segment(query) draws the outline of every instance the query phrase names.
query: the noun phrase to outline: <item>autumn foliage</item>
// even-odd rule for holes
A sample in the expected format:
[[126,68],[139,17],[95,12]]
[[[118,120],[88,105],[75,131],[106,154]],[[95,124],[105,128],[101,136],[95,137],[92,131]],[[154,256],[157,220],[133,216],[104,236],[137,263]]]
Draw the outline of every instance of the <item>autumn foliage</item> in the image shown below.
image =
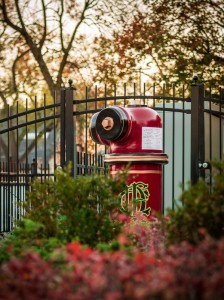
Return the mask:
[[[34,300],[39,299],[72,300],[92,299],[119,300],[144,300],[148,299],[159,300],[207,300],[224,298],[224,248],[223,219],[224,196],[223,191],[224,161],[214,163],[218,171],[214,176],[213,190],[209,191],[207,186],[200,182],[195,186],[191,186],[183,195],[184,205],[179,207],[166,217],[152,216],[148,218],[141,214],[137,214],[133,217],[122,215],[115,211],[111,212],[111,220],[106,218],[108,229],[113,231],[112,225],[120,222],[119,230],[103,240],[103,231],[99,231],[97,243],[89,240],[88,230],[94,225],[101,226],[94,222],[94,217],[89,224],[86,218],[87,234],[82,227],[78,232],[78,227],[66,236],[66,228],[61,223],[61,218],[55,223],[51,220],[54,227],[47,227],[46,220],[41,220],[40,216],[46,215],[46,209],[42,210],[43,215],[39,215],[39,223],[31,211],[28,216],[32,219],[24,219],[24,226],[18,228],[13,235],[0,242],[0,299],[9,299]],[[67,193],[66,185],[71,187],[73,183],[66,179],[67,174],[61,172],[58,177],[60,188],[63,193],[57,193],[57,202],[61,197],[60,208],[55,215],[62,214],[67,215],[61,206],[63,202],[63,194]],[[47,204],[51,210],[55,208],[52,194]],[[110,179],[105,178],[101,181],[101,186],[108,186]],[[64,233],[64,240],[57,232],[57,228]],[[75,193],[64,199],[71,202]],[[93,200],[91,192],[88,206],[93,209],[90,204]],[[46,194],[41,190],[35,195],[44,195],[45,200]],[[192,231],[198,232],[192,241]],[[110,194],[104,194],[103,203]],[[80,200],[76,199],[79,205],[78,209],[82,208]],[[179,232],[183,233],[184,239],[180,239]],[[68,226],[72,222],[72,218],[67,220]],[[94,181],[96,185],[97,176],[93,175]],[[33,204],[38,204],[32,196]],[[84,239],[80,242],[79,233]],[[92,182],[90,177],[86,182]],[[73,210],[78,208],[74,205]]]
[[0,267],[0,299],[7,299],[77,299],[104,299],[108,300],[121,299],[196,299],[223,299],[224,293],[223,279],[224,275],[224,238],[217,242],[207,236],[197,247],[185,242],[178,245],[169,247],[162,255],[157,257],[149,252],[134,252],[131,256],[124,251],[101,253],[99,251],[83,247],[77,242],[70,243],[64,249],[48,262],[44,261],[40,256],[33,252],[28,253],[21,259],[13,258]]

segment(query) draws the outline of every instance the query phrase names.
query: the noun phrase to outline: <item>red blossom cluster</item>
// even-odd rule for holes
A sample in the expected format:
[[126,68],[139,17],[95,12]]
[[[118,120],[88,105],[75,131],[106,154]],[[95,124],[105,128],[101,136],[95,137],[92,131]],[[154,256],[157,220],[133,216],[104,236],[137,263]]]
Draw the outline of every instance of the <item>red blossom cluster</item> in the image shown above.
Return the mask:
[[165,216],[160,219],[152,215],[146,216],[141,213],[136,213],[134,217],[129,222],[124,224],[123,230],[120,236],[125,236],[130,238],[134,244],[136,249],[141,251],[148,252],[156,254],[160,253],[164,250],[166,239],[166,231],[164,226],[167,221],[167,217]]
[[31,300],[39,299],[72,300],[86,300],[90,299],[121,300],[125,299],[132,300],[144,300],[148,299],[159,300],[190,300],[199,300],[224,299],[224,239],[216,241],[207,236],[199,245],[191,245],[186,242],[164,249],[163,255],[156,255],[151,253],[136,251],[131,254],[122,250],[114,252],[100,253],[99,251],[84,247],[75,242],[69,244],[49,262],[45,261],[35,253],[27,253],[22,260],[14,258],[0,266],[0,299],[12,300],[16,299]]

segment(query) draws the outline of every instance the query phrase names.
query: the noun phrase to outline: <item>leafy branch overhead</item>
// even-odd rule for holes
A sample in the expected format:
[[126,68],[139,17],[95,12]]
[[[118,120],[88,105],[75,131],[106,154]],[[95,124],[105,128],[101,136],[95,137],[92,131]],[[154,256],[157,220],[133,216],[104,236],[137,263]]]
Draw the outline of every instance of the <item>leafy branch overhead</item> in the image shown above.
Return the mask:
[[224,2],[221,0],[214,1],[210,0],[198,1],[200,0],[180,1],[174,0],[145,0],[141,7],[135,14],[133,21],[128,22],[124,20],[117,31],[115,30],[113,36],[105,38],[104,36],[97,38],[96,45],[101,60],[96,59],[96,64],[101,71],[102,77],[113,78],[115,72],[119,77],[123,78],[127,74],[131,77],[138,72],[143,72],[143,68],[148,69],[151,79],[168,82],[172,81],[186,83],[187,80],[191,79],[194,73],[198,73],[205,81],[209,80],[210,83],[223,84],[224,56]]
[[[108,29],[111,23],[116,24],[116,19],[124,13],[125,6],[123,5],[121,0],[96,0],[70,1],[58,0],[54,1],[48,0],[39,0],[34,3],[30,0],[26,0],[22,2],[15,0],[1,0],[0,9],[0,22],[3,29],[0,35],[1,49],[0,65],[5,77],[4,83],[0,84],[1,100],[11,97],[13,101],[18,100],[18,94],[34,93],[36,89],[39,91],[41,85],[53,96],[54,92],[59,90],[63,84],[63,78],[73,76],[76,80],[80,80],[84,78],[84,74],[88,68],[91,75],[93,67],[90,62],[91,50],[91,36],[100,31],[105,33]],[[134,8],[132,0],[127,0],[127,4],[132,4],[131,14]]]
[[[25,66],[28,72],[34,67],[40,79],[44,79],[52,95],[54,91],[59,89],[62,84],[62,76],[65,71],[66,66],[68,62],[70,51],[74,45],[74,41],[80,39],[80,34],[78,31],[81,25],[86,19],[90,17],[88,10],[92,9],[96,4],[97,0],[89,0],[81,5],[70,2],[66,10],[64,1],[38,1],[35,6],[28,0],[22,3],[13,0],[9,1],[2,0],[1,7],[1,22],[5,25],[7,29],[5,33],[1,38],[12,42],[13,47],[16,47],[16,51],[12,73],[14,80],[13,89],[17,90],[16,74],[19,70],[16,70],[22,62],[22,60],[26,60],[29,64]],[[76,17],[69,29],[65,25],[66,16],[68,19],[71,15]],[[5,51],[9,50],[9,46],[5,44]],[[9,30],[12,34],[9,38],[8,34]],[[57,66],[52,63],[53,59]]]

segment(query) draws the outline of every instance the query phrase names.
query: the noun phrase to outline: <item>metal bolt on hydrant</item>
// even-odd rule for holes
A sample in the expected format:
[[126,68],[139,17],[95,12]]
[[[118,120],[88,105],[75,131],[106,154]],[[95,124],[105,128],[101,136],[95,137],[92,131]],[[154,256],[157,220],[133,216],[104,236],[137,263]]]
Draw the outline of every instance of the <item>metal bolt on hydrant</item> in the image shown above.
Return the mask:
[[168,163],[168,156],[162,152],[163,148],[162,141],[162,121],[158,113],[145,105],[128,105],[127,107],[113,106],[104,109],[92,116],[90,123],[90,133],[93,140],[97,143],[109,146],[109,154],[105,154],[104,162],[110,164],[110,171],[112,176],[116,176],[117,172],[122,172],[129,164],[127,189],[121,193],[121,207],[131,207],[133,214],[137,211],[141,211],[148,216],[154,211],[163,212],[162,195],[162,165]]

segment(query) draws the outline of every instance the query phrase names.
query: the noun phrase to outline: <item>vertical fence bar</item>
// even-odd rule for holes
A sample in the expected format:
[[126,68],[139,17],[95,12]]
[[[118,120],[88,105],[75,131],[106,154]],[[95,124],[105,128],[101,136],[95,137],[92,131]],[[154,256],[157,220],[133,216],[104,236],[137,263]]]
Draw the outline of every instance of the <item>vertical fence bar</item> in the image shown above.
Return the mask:
[[[1,156],[2,154],[2,137],[0,133],[0,233],[2,230],[2,222],[3,224],[2,220],[4,220],[3,216],[2,203],[3,197],[2,197],[4,189],[3,183],[2,168]],[[0,120],[2,117],[2,111],[0,108]],[[3,126],[0,126],[0,130],[1,128]]]
[[205,173],[204,169],[199,167],[199,164],[204,162],[205,152],[205,148],[204,150],[205,145],[204,128],[204,85],[199,83],[196,75],[194,81],[191,86],[191,181],[193,185],[198,181],[199,177],[205,177]]
[[4,231],[9,231],[10,229],[10,165],[11,157],[10,159],[11,154],[10,149],[11,151],[11,142],[10,137],[11,133],[10,129],[11,125],[11,119],[10,121],[11,111],[9,104],[8,107],[8,112],[7,110],[8,116],[7,114],[8,120],[7,124],[8,136],[8,141],[7,164],[7,180],[8,184],[7,187],[6,202],[7,200],[6,209],[6,221],[7,219],[6,226],[6,230]]
[[185,88],[183,84],[182,89],[182,100],[183,98],[182,105],[182,137],[182,191],[184,191],[185,187],[185,113],[186,115],[185,108]]
[[219,142],[220,140],[219,149],[219,158],[221,161],[222,157],[222,144],[223,146],[222,139],[222,116],[221,118],[222,107],[221,102],[222,104],[222,90],[220,87],[219,92],[219,114],[220,112],[219,119]]
[[65,146],[66,148],[65,141],[65,91],[67,90],[63,89],[62,88],[60,95],[60,105],[61,103],[60,110],[60,164],[63,168],[65,165]]
[[44,119],[43,123],[44,133],[43,137],[44,139],[44,160],[43,164],[45,172],[44,173],[44,179],[46,179],[47,162],[47,134],[46,127],[47,129],[46,118],[46,104],[47,106],[46,99],[46,94],[44,94],[44,102],[43,113]]
[[17,100],[16,111],[16,116],[17,114],[16,121],[16,149],[17,147],[16,152],[17,159],[16,166],[16,195],[17,199],[16,210],[16,219],[19,220],[20,218],[20,205],[17,204],[20,202],[21,202],[21,200],[19,196],[19,188],[20,190],[19,181],[20,181],[19,174],[19,140],[19,128],[18,130],[19,122],[18,114],[19,112],[19,107],[18,102]]
[[[104,106],[106,109],[107,105],[107,98],[106,100],[107,96],[107,86],[105,83],[104,88],[104,99],[105,97],[104,102]],[[104,148],[104,152],[106,155],[107,151],[107,147],[105,144]],[[105,165],[105,174],[106,172],[106,163]]]
[[65,89],[61,89],[61,114],[60,118],[61,128],[61,146],[60,144],[61,166],[63,167],[69,163],[67,162],[71,162],[72,166],[71,175],[74,176],[74,158],[75,146],[74,148],[75,141],[74,143],[75,135],[74,125],[73,114],[73,100],[75,87],[72,87],[72,80],[69,80],[69,83],[70,87]]
[[144,81],[143,88],[143,94],[144,98],[143,99],[143,105],[147,104],[145,103],[146,101],[145,102],[146,90],[146,85]]
[[[175,204],[173,200],[175,197],[175,166],[176,148],[176,138],[175,131],[176,127],[175,122],[175,101],[173,98],[172,107],[172,174],[173,172],[172,177],[172,209],[174,209],[174,204]],[[172,84],[172,96],[174,99],[175,95],[175,86],[176,85]]]
[[74,147],[73,154],[73,158],[74,164],[73,168],[74,172],[73,176],[76,177],[78,173],[77,158],[77,145],[76,138],[77,140],[76,133],[76,120],[77,122],[76,116],[77,104],[73,105],[73,100],[77,99],[76,98],[76,95],[75,90],[76,90],[73,86],[72,101],[71,105],[72,105],[71,109],[72,113],[73,127],[73,142],[74,144],[73,149]]
[[117,105],[117,101],[116,103],[117,98],[116,95],[117,97],[116,92],[117,94],[116,89],[116,84],[114,84],[114,105]]
[[75,131],[73,113],[73,101],[75,88],[71,86],[73,85],[71,80],[69,81],[70,87],[66,89],[65,106],[66,107],[65,114],[65,129],[66,149],[66,164],[68,164],[68,162],[71,162],[72,166],[71,174],[73,177],[76,172],[74,170],[76,165],[75,162]]
[[[95,158],[94,163],[97,167],[98,165],[98,149],[97,144],[96,142],[94,146],[95,150],[94,148],[95,152],[94,152],[95,154]],[[94,96],[96,100],[95,101],[94,105],[94,109],[97,110],[97,101],[98,93],[97,84],[95,87],[95,91]]]
[[126,83],[124,83],[124,107],[125,107],[127,103],[125,102],[127,102],[126,97],[127,94]]
[[25,139],[26,137],[25,143],[26,147],[25,145],[25,188],[27,192],[29,189],[29,180],[28,175],[29,171],[28,158],[28,133],[29,129],[27,123],[28,125],[28,100],[26,97],[25,114]]
[[[88,147],[87,134],[88,134],[87,127],[87,121],[88,123],[87,115],[88,105],[87,101],[86,102],[85,105],[85,174],[88,174],[88,154],[87,156],[88,151]],[[88,88],[86,85],[86,100],[89,98],[88,97]]]
[[73,98],[74,90],[72,89],[68,89],[70,90],[66,90],[66,117],[65,119],[66,123],[65,127],[66,145],[66,164],[70,161],[72,164],[72,168],[71,175],[74,176],[74,171],[75,163],[74,165],[75,151],[75,132],[73,116]]
[[2,184],[2,164],[0,160],[0,233],[2,230],[2,218],[3,220],[2,216],[3,218],[2,214],[3,216],[2,203],[2,195],[4,188]]
[[[163,100],[162,107],[162,112],[163,128],[163,153],[165,153],[165,140],[166,134],[165,127],[166,121],[165,116],[166,118],[165,109],[165,99],[164,99]],[[164,165],[162,165],[162,169],[163,173],[162,182],[163,189],[162,193],[163,209],[163,213],[165,213],[165,197],[164,192],[165,182],[165,178],[164,173],[165,175]],[[165,84],[163,84],[162,90],[162,94],[163,98],[166,96],[165,95]]]
[[[211,104],[212,104],[211,100],[212,96],[212,90],[211,85],[208,92],[208,123],[210,123],[206,126],[208,126],[209,136],[209,159],[211,162],[212,158],[212,109]],[[209,181],[210,187],[212,184],[212,180],[211,173],[209,177]],[[206,94],[206,91],[205,92]]]
[[156,86],[154,82],[153,87],[153,107],[155,107],[155,97],[154,99],[156,92]]
[[136,102],[136,84],[135,82],[133,86],[134,88],[134,103],[133,103],[135,106]]
[[35,111],[34,115],[35,121],[34,133],[35,137],[34,154],[34,155],[37,163],[37,96],[35,96],[35,100],[34,105]]
[[212,90],[210,86],[209,92],[209,96],[208,94],[209,100],[208,99],[209,105],[208,104],[209,113],[209,157],[211,161],[212,158],[212,109],[211,105],[212,103],[210,99],[212,98]]
[[56,142],[56,92],[54,92],[53,103],[53,147],[54,151],[53,156],[53,173],[55,172],[56,166],[57,149]]

